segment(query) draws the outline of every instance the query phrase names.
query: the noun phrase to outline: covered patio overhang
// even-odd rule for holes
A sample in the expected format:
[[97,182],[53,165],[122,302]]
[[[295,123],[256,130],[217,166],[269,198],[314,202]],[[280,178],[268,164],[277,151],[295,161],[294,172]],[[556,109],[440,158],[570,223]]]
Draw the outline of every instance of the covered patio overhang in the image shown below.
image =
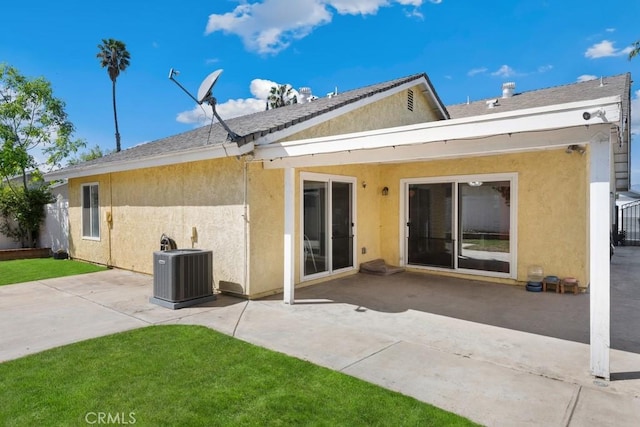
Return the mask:
[[295,255],[295,168],[353,164],[383,164],[473,157],[558,149],[576,145],[583,148],[589,146],[588,224],[589,260],[591,374],[597,377],[609,379],[610,319],[610,285],[609,250],[611,187],[611,145],[620,143],[621,97],[608,97],[594,100],[456,119],[364,132],[301,140],[295,140],[265,145],[257,144],[254,152],[255,160],[262,160],[265,169],[284,169],[284,303],[295,304],[295,281],[294,277]]

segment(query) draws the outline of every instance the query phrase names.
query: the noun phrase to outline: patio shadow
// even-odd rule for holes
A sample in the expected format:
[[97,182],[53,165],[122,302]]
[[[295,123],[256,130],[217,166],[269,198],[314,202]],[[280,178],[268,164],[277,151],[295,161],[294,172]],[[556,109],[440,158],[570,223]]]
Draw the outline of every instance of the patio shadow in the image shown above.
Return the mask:
[[[523,286],[506,285],[441,276],[427,273],[405,272],[387,276],[379,276],[360,273],[319,284],[296,289],[295,294],[296,304],[312,304],[343,303],[352,305],[359,310],[367,309],[390,313],[396,313],[415,310],[525,332],[588,344],[590,339],[589,328],[590,320],[589,293],[575,295],[571,293],[561,294],[553,292],[527,292]],[[629,336],[630,328],[620,326],[616,319],[624,319],[626,314],[615,311],[623,308],[612,305],[612,325],[611,348],[640,354],[640,330]],[[272,300],[281,299],[282,293],[267,298]],[[612,299],[617,289],[612,283]]]

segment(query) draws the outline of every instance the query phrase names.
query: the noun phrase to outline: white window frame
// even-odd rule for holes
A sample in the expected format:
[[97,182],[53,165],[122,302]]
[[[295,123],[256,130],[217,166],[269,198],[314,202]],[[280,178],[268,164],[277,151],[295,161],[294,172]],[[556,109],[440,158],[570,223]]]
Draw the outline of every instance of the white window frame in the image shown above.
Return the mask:
[[[300,172],[299,193],[299,212],[298,216],[299,220],[299,276],[301,282],[313,280],[318,278],[330,276],[355,269],[357,262],[357,216],[356,203],[357,199],[356,195],[357,191],[357,177],[307,172]],[[331,187],[331,183],[335,181],[352,184],[351,205],[351,211],[353,225],[352,229],[353,233],[353,266],[343,268],[334,270],[332,268],[325,271],[307,275],[304,274],[305,257],[304,248],[304,181],[316,181],[328,183],[329,190]],[[331,251],[327,251],[328,265],[332,267],[333,263]],[[332,198],[328,196],[327,207],[328,212],[332,212]],[[329,221],[328,228],[331,229],[331,215],[326,215]]]
[[[457,272],[473,275],[517,279],[517,234],[518,226],[517,222],[518,214],[518,173],[499,173],[497,174],[483,174],[448,176],[401,179],[399,184],[400,204],[400,214],[399,231],[400,265],[411,268],[440,271]],[[457,241],[459,221],[458,183],[467,183],[474,181],[488,182],[495,181],[510,181],[510,187],[510,261],[510,273],[505,273],[458,268],[458,248]],[[449,183],[454,184],[452,196],[453,204],[453,214],[452,234],[457,237],[454,247],[454,263],[453,268],[449,268],[408,264],[407,227],[407,192],[409,184],[435,184],[437,183],[445,184]]]
[[[100,216],[100,197],[99,182],[83,183],[80,188],[81,212],[81,229],[82,239],[87,240],[100,241],[101,237]],[[92,187],[96,187],[98,198],[98,202],[96,207],[97,211],[97,229],[98,231],[97,236],[89,235],[85,235],[84,231],[85,229],[84,224],[85,226],[84,203],[84,188],[89,187],[90,196],[91,198]],[[90,205],[89,221],[94,217],[91,213],[93,208]],[[88,230],[93,230],[93,224],[91,224]]]

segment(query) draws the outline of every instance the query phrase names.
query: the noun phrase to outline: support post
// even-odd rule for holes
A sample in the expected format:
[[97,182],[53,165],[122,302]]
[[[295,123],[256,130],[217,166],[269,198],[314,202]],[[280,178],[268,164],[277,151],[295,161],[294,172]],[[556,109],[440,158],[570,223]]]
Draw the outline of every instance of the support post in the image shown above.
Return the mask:
[[284,260],[283,282],[284,288],[284,304],[294,304],[295,299],[294,292],[294,245],[295,223],[295,187],[294,183],[295,177],[295,168],[284,168],[284,252],[283,256]]
[[610,376],[610,223],[610,166],[611,147],[608,136],[603,138],[601,134],[597,139],[593,140],[590,145],[589,213],[590,295],[590,369],[593,376],[609,380]]

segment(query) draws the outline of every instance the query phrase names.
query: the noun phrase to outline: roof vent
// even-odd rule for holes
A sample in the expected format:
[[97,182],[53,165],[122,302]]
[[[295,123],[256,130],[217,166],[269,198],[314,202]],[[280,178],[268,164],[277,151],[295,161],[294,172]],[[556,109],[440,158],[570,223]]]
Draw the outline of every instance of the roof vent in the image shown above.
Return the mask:
[[507,82],[502,84],[502,98],[510,98],[513,96],[515,88],[515,82]]
[[314,99],[317,98],[312,95],[311,88],[309,87],[300,87],[298,93],[299,91],[299,102],[302,103],[310,102]]
[[407,109],[412,112],[414,111],[414,94],[413,90],[409,89],[408,88],[407,95]]
[[499,99],[496,98],[496,99],[487,100],[486,102],[487,108],[492,109],[500,105],[499,103]]

